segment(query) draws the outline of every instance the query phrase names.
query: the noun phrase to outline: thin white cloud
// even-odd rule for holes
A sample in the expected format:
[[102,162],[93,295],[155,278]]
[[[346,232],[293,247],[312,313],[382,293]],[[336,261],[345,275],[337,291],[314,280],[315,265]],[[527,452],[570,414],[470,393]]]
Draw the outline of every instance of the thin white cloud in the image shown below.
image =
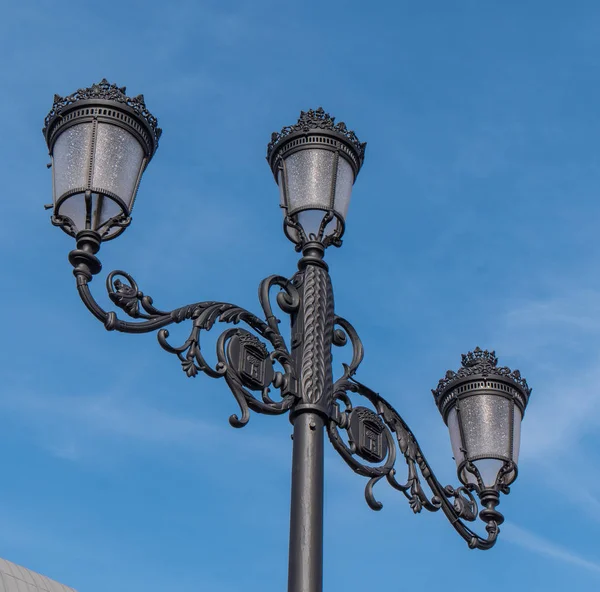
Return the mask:
[[583,435],[597,428],[600,421],[599,413],[600,405],[600,365],[586,372],[577,373],[576,377],[572,374],[560,377],[550,376],[548,382],[533,384],[534,390],[532,396],[537,398],[526,414],[522,431],[521,459],[540,461],[568,452],[571,454]]
[[502,534],[504,540],[538,554],[548,557],[600,574],[600,563],[588,560],[564,547],[556,544],[549,540],[539,536],[530,531],[510,523],[505,523],[502,528]]
[[[600,337],[600,294],[595,290],[582,288],[557,295],[548,299],[540,299],[522,303],[508,312],[505,319],[505,334],[502,340],[504,345],[512,351],[519,351],[533,357],[537,356],[539,350],[550,347],[563,349],[571,344],[581,345],[583,337],[587,340]],[[564,278],[565,284],[586,285],[577,278]]]
[[582,289],[548,299],[525,302],[509,311],[497,336],[493,340],[499,353],[518,359],[520,368],[528,378],[533,389],[531,405],[527,412],[522,431],[522,459],[540,461],[574,447],[582,436],[596,429],[600,421],[600,300],[600,294],[594,291]]
[[[533,300],[522,303],[507,313],[500,333],[494,341],[499,352],[519,360],[519,365],[533,388],[532,398],[523,423],[520,463],[523,468],[535,470],[537,479],[548,487],[555,488],[579,510],[595,521],[600,520],[600,501],[596,494],[600,485],[600,474],[594,469],[597,465],[597,451],[589,445],[600,425],[600,293],[594,290],[583,288],[568,290],[551,298]],[[565,285],[585,285],[584,281],[562,279]],[[563,487],[568,482],[577,482],[577,487]],[[561,478],[557,481],[557,466],[561,467]]]
[[[44,394],[23,392],[16,396],[0,397],[0,407],[5,417],[9,417],[31,431],[36,441],[54,456],[70,461],[83,461],[113,458],[112,450],[118,445],[123,453],[129,448],[121,446],[124,439],[139,451],[155,454],[158,446],[163,451],[176,448],[191,452],[216,446],[237,445],[238,441],[233,438],[232,429],[224,418],[223,423],[212,423],[204,420],[171,413],[155,407],[144,401],[115,394],[81,395],[77,396]],[[280,447],[273,446],[272,438],[251,431],[245,434],[244,450],[261,450],[260,454],[269,458],[279,457]]]
[[21,393],[18,397],[3,398],[0,402],[2,407],[20,414],[25,412],[34,420],[42,418],[71,423],[73,428],[99,433],[105,433],[152,442],[184,443],[199,433],[211,435],[219,429],[199,420],[175,416],[161,411],[141,401],[110,394],[72,396],[29,393]]

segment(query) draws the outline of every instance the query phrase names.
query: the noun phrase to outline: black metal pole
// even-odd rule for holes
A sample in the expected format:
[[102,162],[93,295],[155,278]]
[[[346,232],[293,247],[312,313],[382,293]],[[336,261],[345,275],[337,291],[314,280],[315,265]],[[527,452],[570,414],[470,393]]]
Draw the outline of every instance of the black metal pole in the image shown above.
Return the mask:
[[301,293],[301,306],[292,319],[292,352],[296,374],[298,378],[300,398],[289,414],[294,427],[293,446],[288,592],[322,592],[323,550],[324,429],[326,419],[330,417],[333,397],[332,362],[331,352],[334,324],[334,311],[333,292],[327,266],[323,260],[323,248],[320,243],[312,242],[305,245],[299,265],[300,274],[295,281]]
[[298,415],[294,422],[291,505],[289,563],[288,592],[322,592],[323,562],[323,499],[324,477],[324,422],[319,414],[307,411]]

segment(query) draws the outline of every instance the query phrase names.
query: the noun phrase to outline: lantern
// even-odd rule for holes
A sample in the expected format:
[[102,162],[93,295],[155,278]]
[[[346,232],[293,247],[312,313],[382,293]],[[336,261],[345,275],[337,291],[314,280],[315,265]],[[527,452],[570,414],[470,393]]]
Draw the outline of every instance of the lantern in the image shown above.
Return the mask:
[[343,122],[335,124],[335,119],[321,108],[301,113],[297,123],[272,134],[272,138],[267,150],[267,158],[280,191],[280,204],[284,217],[284,232],[299,248],[308,241],[319,241],[325,246],[333,244],[339,247],[344,230],[353,184],[363,163],[366,143],[360,143],[354,132],[348,130]]
[[490,489],[503,490],[516,479],[520,440],[521,423],[531,390],[518,370],[512,371],[506,367],[498,367],[495,352],[477,348],[472,352],[462,355],[462,366],[457,373],[449,370],[433,392],[438,407],[448,427],[459,479],[465,485],[474,487],[479,490]]
[[157,148],[161,131],[157,126],[157,120],[147,111],[142,94],[133,98],[126,96],[126,89],[104,81],[63,98],[55,94],[53,108],[45,119],[44,133],[50,153],[53,176],[53,223],[72,236],[83,230],[97,232],[104,241],[118,236],[130,222],[130,215],[142,175]]

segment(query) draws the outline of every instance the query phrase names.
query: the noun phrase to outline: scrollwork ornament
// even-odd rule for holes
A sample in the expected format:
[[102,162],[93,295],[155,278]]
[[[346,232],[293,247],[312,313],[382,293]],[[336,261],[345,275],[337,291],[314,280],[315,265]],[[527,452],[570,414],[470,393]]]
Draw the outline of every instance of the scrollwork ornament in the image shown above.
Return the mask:
[[[435,476],[412,432],[398,413],[384,398],[356,380],[354,375],[363,357],[363,350],[361,341],[351,323],[337,316],[333,344],[341,346],[350,341],[352,348],[352,361],[343,365],[343,374],[334,384],[334,411],[328,425],[328,434],[332,445],[354,472],[368,478],[365,488],[365,500],[373,510],[380,510],[383,506],[375,497],[374,486],[384,478],[395,489],[404,495],[414,513],[420,513],[423,509],[433,512],[442,510],[454,528],[467,542],[471,548],[487,549],[494,545],[498,535],[502,515],[494,511],[489,511],[486,526],[487,537],[482,538],[464,523],[476,521],[478,514],[478,504],[471,490],[466,487],[442,486]],[[400,456],[404,458],[407,472],[405,481],[398,480],[396,461]],[[352,395],[357,395],[370,404],[371,408],[353,406]],[[429,495],[424,489],[423,482],[427,484]]]
[[126,95],[126,86],[120,87],[113,83],[109,83],[105,78],[98,83],[94,83],[89,87],[79,89],[74,93],[65,97],[56,94],[54,97],[53,105],[44,122],[43,134],[45,135],[53,119],[60,116],[63,110],[67,107],[79,101],[99,99],[100,100],[109,100],[126,105],[131,109],[140,117],[145,120],[154,134],[156,145],[162,134],[162,130],[158,126],[157,118],[150,113],[145,104],[144,96],[140,94],[134,97],[130,97]]
[[445,391],[455,383],[462,379],[473,376],[494,377],[492,376],[506,377],[522,387],[527,396],[530,394],[531,390],[524,377],[520,374],[519,370],[512,370],[507,367],[497,367],[498,359],[494,351],[482,350],[478,346],[474,351],[467,354],[462,354],[461,359],[462,367],[456,372],[448,370],[443,378],[439,382],[436,389],[431,390],[437,401]]
[[[288,348],[279,330],[279,319],[275,316],[270,300],[271,288],[280,287],[276,300],[281,310],[287,314],[293,314],[300,306],[300,296],[293,282],[281,276],[271,276],[262,281],[259,290],[259,300],[265,316],[264,320],[243,308],[233,304],[213,301],[198,302],[168,311],[158,309],[150,296],[143,294],[132,276],[121,270],[111,271],[106,281],[108,295],[113,304],[135,321],[120,320],[115,312],[103,310],[91,295],[88,282],[100,268],[90,271],[87,259],[73,256],[78,288],[81,298],[91,312],[104,323],[106,329],[129,333],[144,333],[156,331],[159,344],[164,350],[177,356],[187,377],[194,377],[201,372],[213,378],[224,378],[240,407],[241,415],[233,414],[229,422],[235,427],[243,427],[248,423],[251,411],[273,415],[282,414],[288,411],[297,399],[297,381]],[[216,364],[209,363],[205,357],[201,345],[202,332],[210,331],[217,322],[232,325],[245,324],[249,329],[228,328],[218,336],[216,344]],[[191,331],[182,345],[170,344],[167,326],[191,320]],[[277,400],[270,396],[271,389],[279,390],[281,398]],[[275,371],[274,364],[281,366],[281,371]],[[257,398],[252,392],[260,393]]]
[[271,136],[271,140],[267,148],[267,159],[269,161],[278,144],[287,137],[294,133],[301,132],[305,133],[314,130],[322,130],[333,132],[343,138],[355,148],[361,166],[364,159],[366,144],[360,142],[354,131],[348,129],[344,122],[335,123],[335,119],[321,107],[315,110],[301,111],[299,118],[296,124],[283,127],[280,132],[273,132]]
[[[211,377],[224,379],[237,402],[241,413],[231,415],[228,422],[235,427],[247,426],[251,411],[271,415],[285,414],[299,404],[315,405],[314,393],[323,393],[327,403],[318,412],[327,416],[327,432],[332,445],[353,471],[367,478],[364,499],[373,510],[381,510],[382,504],[375,496],[375,486],[383,480],[405,497],[414,513],[442,510],[458,533],[474,548],[487,549],[494,545],[503,517],[495,509],[497,492],[488,490],[478,492],[484,506],[480,513],[471,487],[442,486],[433,473],[414,435],[396,410],[382,397],[354,378],[364,356],[363,345],[354,327],[345,319],[334,314],[332,288],[326,270],[320,266],[309,266],[290,279],[273,275],[262,281],[259,288],[259,301],[264,314],[263,319],[234,304],[212,301],[195,302],[172,310],[161,310],[155,306],[152,298],[142,292],[132,276],[119,270],[110,273],[105,281],[110,302],[132,320],[119,319],[116,312],[103,310],[90,294],[89,281],[102,267],[94,255],[99,239],[84,235],[70,256],[82,301],[107,329],[128,333],[144,333],[155,331],[161,348],[177,357],[185,374],[191,378],[203,373]],[[299,363],[292,355],[279,329],[279,322],[271,303],[271,291],[278,287],[276,303],[284,313],[301,319],[302,336],[292,336],[292,345],[300,350]],[[342,375],[332,384],[326,370],[330,367],[331,346],[342,346],[351,345],[351,358],[343,367]],[[495,353],[476,351],[462,364],[466,372],[474,368],[481,373],[483,364],[498,372],[504,372],[495,364]],[[218,324],[228,325],[218,336],[216,342],[216,362],[208,362],[202,347],[202,335]],[[191,327],[188,337],[179,346],[170,342],[168,326],[189,321]],[[476,520],[478,514],[486,523],[487,538],[481,537],[465,524]],[[517,469],[515,464],[508,464],[499,472],[498,491],[507,491],[503,478]],[[400,480],[400,458],[404,459],[406,479]],[[353,401],[357,396],[363,404],[354,406]],[[271,396],[272,390],[280,391],[277,398]],[[517,381],[520,377],[514,371],[511,376]],[[448,374],[447,381],[456,379]]]

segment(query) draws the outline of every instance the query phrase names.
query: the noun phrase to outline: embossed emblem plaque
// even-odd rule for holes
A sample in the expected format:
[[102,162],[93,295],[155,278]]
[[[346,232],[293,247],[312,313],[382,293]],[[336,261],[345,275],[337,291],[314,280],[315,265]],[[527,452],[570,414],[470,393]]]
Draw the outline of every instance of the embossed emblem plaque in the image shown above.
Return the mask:
[[378,415],[366,407],[356,407],[351,413],[349,431],[350,440],[356,448],[356,454],[368,461],[376,463],[381,462],[387,457],[387,442],[384,436],[384,424]]
[[251,333],[240,328],[235,335],[229,340],[227,351],[229,359],[229,363],[239,376],[244,386],[252,390],[261,390],[266,387],[272,382],[274,375],[273,365],[266,347],[258,338]]

